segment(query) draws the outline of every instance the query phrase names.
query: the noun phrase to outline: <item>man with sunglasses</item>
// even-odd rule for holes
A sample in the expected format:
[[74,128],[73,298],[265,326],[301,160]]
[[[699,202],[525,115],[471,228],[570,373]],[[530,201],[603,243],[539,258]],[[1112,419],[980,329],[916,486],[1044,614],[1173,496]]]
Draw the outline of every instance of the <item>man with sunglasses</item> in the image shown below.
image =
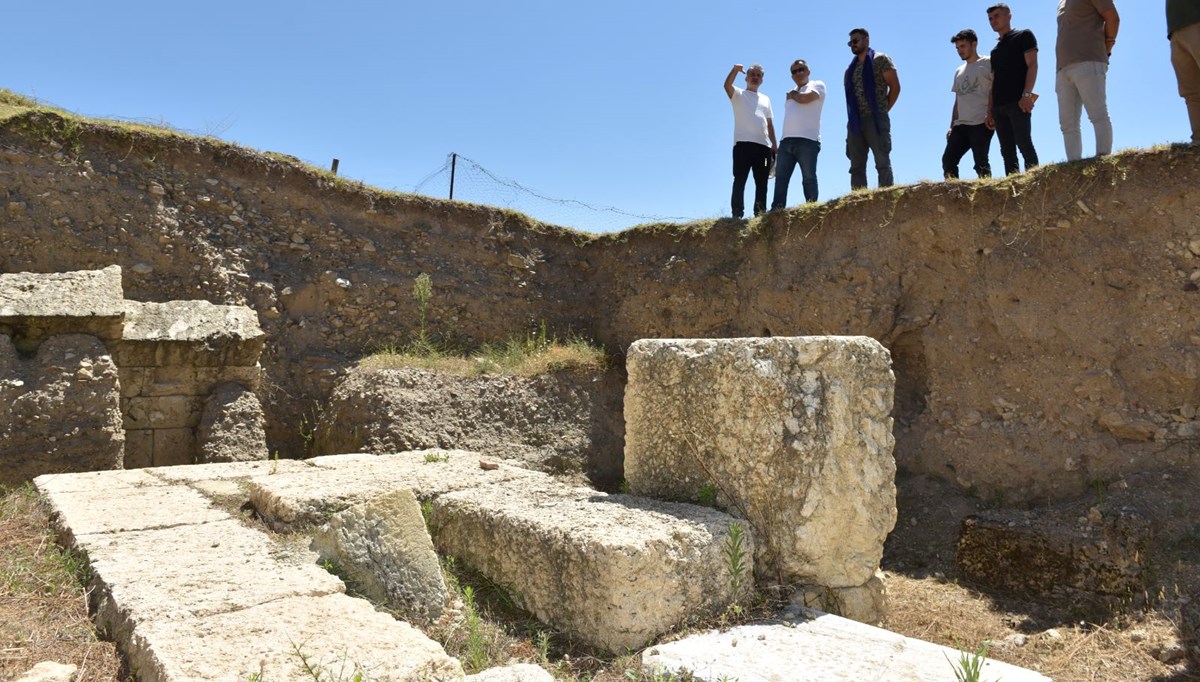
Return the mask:
[[775,187],[771,211],[786,207],[788,188],[791,176],[798,163],[802,174],[804,195],[807,202],[816,202],[818,197],[818,183],[816,173],[817,156],[820,150],[820,118],[826,92],[825,84],[818,80],[810,80],[810,68],[804,60],[795,60],[791,66],[791,76],[797,87],[786,94],[783,134],[776,161]]
[[851,189],[858,189],[867,187],[866,167],[868,152],[874,156],[880,188],[894,184],[890,156],[892,147],[889,112],[898,100],[900,85],[895,64],[888,55],[872,50],[869,45],[869,34],[865,28],[854,28],[849,34],[848,45],[855,56],[844,75],[848,114],[848,127],[846,153],[850,163]]
[[[746,69],[740,64],[735,64],[725,80],[724,87],[733,107],[735,123],[733,155],[733,185],[731,201],[732,216],[741,219],[744,215],[744,192],[748,176],[753,172],[755,187],[753,211],[756,216],[766,211],[767,187],[770,164],[777,150],[771,103],[768,96],[758,92],[763,80],[763,67],[755,63]],[[745,73],[746,89],[738,88],[733,84],[738,73]]]

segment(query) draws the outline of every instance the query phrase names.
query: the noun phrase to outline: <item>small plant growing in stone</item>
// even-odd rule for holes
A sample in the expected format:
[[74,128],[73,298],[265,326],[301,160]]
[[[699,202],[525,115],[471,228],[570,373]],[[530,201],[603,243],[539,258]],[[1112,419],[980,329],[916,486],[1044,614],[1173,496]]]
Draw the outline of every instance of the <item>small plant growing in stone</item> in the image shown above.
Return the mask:
[[538,653],[539,663],[546,668],[550,665],[549,657],[551,640],[550,633],[543,630],[538,630],[535,643]]
[[471,670],[480,671],[489,667],[489,658],[486,638],[482,631],[473,587],[469,585],[463,587],[462,592],[463,606],[467,636],[465,660]]
[[[744,543],[744,530],[739,522],[730,523],[722,549],[723,554],[726,560],[726,566],[730,587],[736,601],[744,585],[747,571]],[[732,607],[736,613],[740,608],[736,604]]]
[[429,528],[433,510],[432,500],[426,500],[421,503],[420,508],[424,521],[426,527]]
[[450,459],[448,454],[444,453],[427,452],[424,456],[424,463],[447,463]]
[[717,507],[718,489],[713,483],[704,483],[699,489],[697,493],[697,500],[699,504],[710,507]]
[[968,653],[960,650],[957,664],[946,657],[947,661],[952,665],[955,677],[958,682],[983,682],[982,675],[982,670],[987,658],[988,642],[984,641],[974,653]]

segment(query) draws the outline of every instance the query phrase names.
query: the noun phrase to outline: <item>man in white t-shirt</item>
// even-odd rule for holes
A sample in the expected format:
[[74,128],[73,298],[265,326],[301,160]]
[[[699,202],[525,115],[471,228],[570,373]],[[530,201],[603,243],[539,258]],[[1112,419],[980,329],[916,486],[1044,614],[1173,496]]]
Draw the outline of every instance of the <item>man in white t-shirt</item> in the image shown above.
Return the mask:
[[[767,186],[770,163],[777,149],[771,104],[767,96],[758,92],[763,80],[763,67],[755,63],[747,70],[740,64],[735,64],[725,80],[724,87],[733,107],[735,123],[733,155],[733,185],[731,203],[733,218],[744,217],[744,191],[749,174],[753,171],[755,186],[754,215],[759,215],[766,210]],[[738,88],[733,84],[737,74],[745,72],[746,89]]]
[[785,103],[785,115],[782,139],[779,146],[776,162],[775,187],[771,210],[783,209],[786,205],[789,181],[798,164],[802,174],[804,195],[807,202],[816,202],[818,197],[818,183],[816,173],[817,156],[820,150],[820,118],[826,94],[826,88],[824,82],[810,80],[810,68],[804,60],[795,60],[791,66],[791,72],[796,88],[787,93]]
[[975,170],[979,178],[992,177],[988,155],[994,131],[986,125],[987,115],[991,108],[991,96],[993,85],[993,74],[989,57],[979,57],[977,49],[978,36],[972,29],[965,29],[954,35],[951,40],[959,56],[965,63],[956,69],[952,87],[955,97],[950,127],[947,133],[947,143],[942,159],[944,175],[947,179],[959,178],[958,164],[968,150],[972,150]]

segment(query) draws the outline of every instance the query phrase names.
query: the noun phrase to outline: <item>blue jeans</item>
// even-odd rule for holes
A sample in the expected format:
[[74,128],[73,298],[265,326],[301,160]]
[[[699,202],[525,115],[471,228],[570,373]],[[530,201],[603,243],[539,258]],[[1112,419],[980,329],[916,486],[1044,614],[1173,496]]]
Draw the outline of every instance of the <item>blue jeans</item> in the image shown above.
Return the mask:
[[780,209],[786,207],[789,182],[797,164],[802,172],[804,197],[807,202],[816,202],[818,197],[818,183],[816,173],[817,158],[820,150],[820,142],[811,139],[798,137],[788,137],[781,141],[776,158],[775,183],[774,193],[771,210]]

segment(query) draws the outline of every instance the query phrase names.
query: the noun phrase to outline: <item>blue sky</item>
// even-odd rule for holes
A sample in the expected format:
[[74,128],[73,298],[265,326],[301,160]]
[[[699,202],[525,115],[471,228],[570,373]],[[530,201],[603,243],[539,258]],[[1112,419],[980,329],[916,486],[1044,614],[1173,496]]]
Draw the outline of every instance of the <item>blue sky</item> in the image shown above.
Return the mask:
[[[940,178],[940,158],[953,100],[949,88],[953,71],[960,62],[948,38],[963,27],[976,29],[983,54],[996,42],[986,20],[987,0],[817,2],[754,0],[738,3],[610,0],[599,3],[531,1],[358,2],[194,1],[6,2],[4,55],[0,65],[0,86],[88,116],[162,123],[259,149],[288,153],[325,168],[337,156],[341,174],[382,188],[409,191],[454,152],[543,195],[652,216],[710,218],[728,214],[733,113],[721,85],[732,64],[758,62],[767,69],[763,89],[773,99],[781,128],[790,61],[803,58],[829,87],[818,167],[822,201],[849,191],[842,73],[852,57],[846,44],[848,30],[859,25],[871,31],[872,47],[894,57],[903,89],[893,114],[894,168],[898,184]],[[1116,0],[1123,22],[1109,72],[1109,102],[1117,150],[1186,140],[1190,133],[1171,69],[1162,2]],[[1042,49],[1033,139],[1044,164],[1064,159],[1053,86],[1056,3],[1051,0],[1010,1],[1015,27],[1033,29]],[[512,206],[548,221],[594,231],[618,230],[641,220],[516,200]],[[456,197],[482,203],[509,203],[515,195],[486,182],[467,166],[456,182]],[[449,180],[443,174],[426,183],[422,192],[443,197]],[[1094,139],[1084,116],[1084,150],[1090,153]],[[1001,167],[997,144],[992,142],[992,168]],[[801,197],[797,174],[790,204]],[[961,168],[971,177],[969,154]]]

